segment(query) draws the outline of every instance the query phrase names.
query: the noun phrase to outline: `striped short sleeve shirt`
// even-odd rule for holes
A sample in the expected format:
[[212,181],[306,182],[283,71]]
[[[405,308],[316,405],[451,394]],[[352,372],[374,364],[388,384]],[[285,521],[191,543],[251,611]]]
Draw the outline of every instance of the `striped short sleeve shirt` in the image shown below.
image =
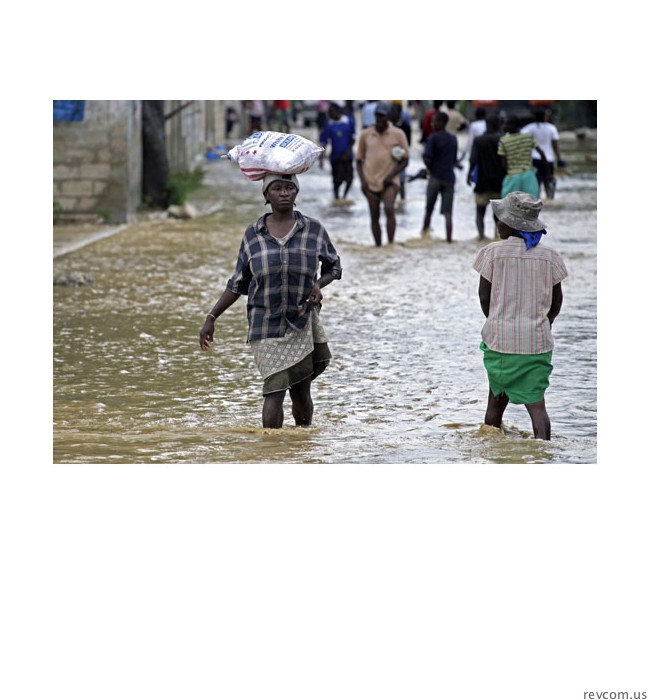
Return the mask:
[[525,172],[529,170],[533,167],[531,153],[537,144],[532,134],[519,132],[502,136],[498,145],[498,155],[505,156],[507,160],[507,176],[517,175]]
[[226,288],[238,295],[247,295],[247,313],[249,326],[248,341],[276,337],[283,337],[289,327],[301,331],[306,325],[313,305],[308,296],[318,278],[318,274],[331,273],[335,279],[340,279],[342,272],[340,258],[325,228],[318,220],[307,217],[296,211],[296,225],[294,231],[282,245],[271,235],[265,224],[266,215],[247,227],[242,240],[234,273],[226,284]]
[[527,250],[523,239],[513,236],[507,239],[489,244],[480,250],[473,265],[474,269],[492,285],[489,314],[482,329],[482,339],[491,350],[502,353],[523,354],[540,354],[552,350],[554,346],[551,328],[547,315],[551,305],[553,287],[569,275],[565,265],[557,251],[540,244]]

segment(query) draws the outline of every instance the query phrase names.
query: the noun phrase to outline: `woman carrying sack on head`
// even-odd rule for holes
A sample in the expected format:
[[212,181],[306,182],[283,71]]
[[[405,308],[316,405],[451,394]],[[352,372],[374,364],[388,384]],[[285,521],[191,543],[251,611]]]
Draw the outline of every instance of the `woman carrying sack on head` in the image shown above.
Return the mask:
[[331,356],[319,316],[322,299],[321,289],[333,281],[341,278],[342,270],[339,256],[322,223],[294,209],[299,183],[296,175],[270,174],[263,178],[262,193],[272,210],[247,227],[242,240],[234,272],[221,296],[208,315],[200,333],[200,348],[207,351],[214,339],[215,321],[242,295],[247,294],[248,338],[262,379],[264,400],[262,419],[264,428],[282,428],[284,419],[283,403],[288,389],[290,395],[294,420],[297,426],[310,426],[313,414],[311,383],[328,365]]

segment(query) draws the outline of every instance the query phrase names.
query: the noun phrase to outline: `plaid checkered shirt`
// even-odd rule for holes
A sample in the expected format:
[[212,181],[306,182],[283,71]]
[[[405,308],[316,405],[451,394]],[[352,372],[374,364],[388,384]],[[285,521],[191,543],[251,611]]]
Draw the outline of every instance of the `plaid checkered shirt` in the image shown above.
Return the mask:
[[305,327],[313,305],[308,296],[318,278],[319,266],[321,276],[328,272],[336,279],[340,279],[342,272],[340,258],[323,225],[317,220],[306,216],[295,210],[297,225],[292,236],[283,244],[271,235],[265,224],[266,214],[247,227],[242,240],[234,273],[228,281],[226,287],[236,294],[248,296],[247,311],[249,328],[248,341],[283,336],[289,327],[299,331]]

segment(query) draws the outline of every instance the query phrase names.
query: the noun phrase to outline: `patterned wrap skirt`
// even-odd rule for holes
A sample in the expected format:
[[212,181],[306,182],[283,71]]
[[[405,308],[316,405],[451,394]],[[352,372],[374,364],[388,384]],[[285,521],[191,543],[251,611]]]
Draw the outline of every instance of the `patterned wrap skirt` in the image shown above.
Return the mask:
[[250,342],[256,364],[264,382],[262,391],[263,395],[285,390],[308,378],[314,379],[325,370],[331,358],[326,336],[319,317],[319,312],[315,308],[311,313],[307,324],[301,332],[290,328],[282,338],[267,338]]

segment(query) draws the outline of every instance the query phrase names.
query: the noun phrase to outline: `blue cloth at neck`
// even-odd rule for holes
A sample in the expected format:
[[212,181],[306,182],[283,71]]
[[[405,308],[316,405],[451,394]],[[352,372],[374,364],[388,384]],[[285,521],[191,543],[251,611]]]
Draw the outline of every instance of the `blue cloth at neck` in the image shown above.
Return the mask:
[[534,232],[528,232],[520,231],[518,232],[523,238],[526,244],[526,248],[527,250],[535,246],[539,243],[542,236],[547,233],[546,229]]

